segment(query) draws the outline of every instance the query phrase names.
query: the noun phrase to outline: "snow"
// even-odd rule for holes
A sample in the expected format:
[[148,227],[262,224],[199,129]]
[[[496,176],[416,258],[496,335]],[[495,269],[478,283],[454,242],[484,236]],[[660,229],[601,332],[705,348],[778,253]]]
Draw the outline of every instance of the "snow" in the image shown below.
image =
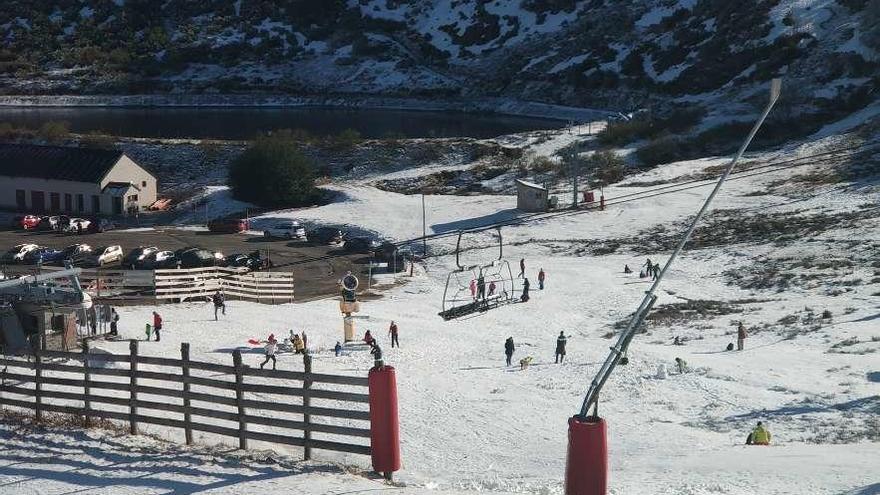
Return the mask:
[[[859,349],[878,349],[876,285],[858,285],[836,297],[807,287],[783,291],[738,288],[725,282],[723,270],[747,271],[782,255],[848,256],[851,248],[826,241],[876,235],[877,218],[859,224],[834,226],[828,234],[786,246],[774,244],[775,232],[758,244],[736,239],[729,245],[684,251],[660,287],[658,306],[691,300],[715,300],[729,302],[739,312],[652,325],[632,342],[629,365],[618,368],[603,393],[600,412],[610,423],[611,494],[618,495],[801,494],[832,495],[876,493],[880,449],[869,433],[880,405],[877,382],[869,378],[880,369],[879,353],[829,353],[832,344],[857,337]],[[453,236],[430,242],[431,259],[412,276],[379,274],[383,297],[363,301],[359,332],[369,329],[385,344],[388,323],[395,319],[401,330],[401,348],[383,348],[387,362],[397,367],[404,470],[395,475],[401,493],[496,493],[561,494],[565,463],[566,419],[577,411],[590,380],[613,342],[603,337],[635,308],[649,285],[621,272],[624,263],[637,270],[645,258],[625,248],[611,254],[579,255],[575,249],[603,246],[659,225],[678,233],[709,192],[704,188],[608,206],[606,210],[559,216],[503,229],[505,258],[513,264],[524,257],[530,279],[542,266],[547,272],[547,288],[532,287],[532,300],[447,322],[438,317],[447,275],[455,266]],[[3,425],[0,436],[9,447],[0,454],[0,485],[9,493],[61,493],[108,485],[107,472],[93,473],[102,458],[115,461],[114,494],[210,491],[214,493],[339,493],[392,489],[337,467],[342,464],[369,470],[369,458],[317,452],[313,463],[295,463],[299,451],[276,446],[283,469],[259,463],[260,455],[236,463],[206,447],[188,449],[147,439],[51,431],[29,438],[12,436]],[[314,355],[316,372],[365,375],[372,363],[368,353],[352,349],[338,359],[328,350],[342,335],[342,324],[336,300],[329,299],[273,306],[230,300],[226,317],[215,324],[209,303],[120,307],[120,332],[127,338],[140,338],[153,309],[161,312],[165,323],[162,342],[141,342],[140,353],[153,356],[176,356],[181,342],[191,342],[193,358],[229,364],[229,349],[247,347],[247,339],[306,330]],[[422,228],[421,198],[378,190],[366,179],[351,179],[326,186],[339,194],[338,200],[325,206],[268,213],[260,218],[292,218],[313,223],[346,224],[395,240],[418,238]],[[805,167],[728,182],[711,210],[740,210],[759,214],[837,212],[880,203],[876,182],[856,191],[843,188],[801,190],[802,198],[751,194],[812,169]],[[518,216],[513,195],[429,196],[425,196],[428,233],[446,233]],[[727,162],[726,158],[706,158],[661,166],[603,190],[607,200],[652,188],[641,183],[678,181]],[[497,241],[488,233],[465,235],[461,264],[489,263],[497,257]],[[805,320],[805,307],[833,312],[833,320],[791,335],[779,320],[793,315]],[[516,359],[531,355],[536,362],[526,371],[503,367],[502,343],[510,335],[517,343]],[[771,153],[751,154],[749,161],[811,154],[833,143],[825,140]],[[760,419],[773,432],[773,447],[742,446],[746,433]],[[739,320],[752,329],[743,352],[722,352]],[[566,364],[553,365],[553,348],[560,329],[570,336]],[[211,210],[230,206],[228,190],[215,188],[207,196]],[[180,439],[181,432],[153,426],[146,431],[158,437]],[[872,267],[855,266],[845,276],[870,280]],[[96,343],[106,352],[126,353],[127,342]],[[281,353],[279,369],[300,369],[300,360]],[[543,153],[579,137],[561,131]],[[692,371],[681,375],[671,366],[675,356],[687,359]],[[861,431],[865,436],[836,444],[826,439]],[[654,378],[661,363],[671,370],[665,381]],[[670,346],[673,335],[686,339],[686,346]],[[136,449],[142,457],[133,462],[124,452]],[[650,254],[653,261],[665,261],[666,252]],[[38,451],[39,463],[28,460]]]
[[547,73],[554,74],[581,63],[591,55],[588,53],[572,57],[564,61],[558,63],[551,68]]
[[660,23],[665,18],[671,15],[676,11],[680,9],[692,9],[697,2],[696,0],[678,0],[670,6],[661,5],[653,8],[644,14],[636,21],[635,26],[643,29]]

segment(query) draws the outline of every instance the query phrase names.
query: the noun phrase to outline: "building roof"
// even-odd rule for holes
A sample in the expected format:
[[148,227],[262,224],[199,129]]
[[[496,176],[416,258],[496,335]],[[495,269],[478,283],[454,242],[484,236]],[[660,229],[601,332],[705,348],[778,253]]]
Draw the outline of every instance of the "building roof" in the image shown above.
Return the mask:
[[515,182],[521,185],[526,187],[543,191],[547,191],[545,187],[532,182],[527,181],[520,179],[515,179]]
[[0,144],[0,175],[14,177],[26,177],[96,183],[101,181],[123,155],[123,151],[115,150],[22,144]]

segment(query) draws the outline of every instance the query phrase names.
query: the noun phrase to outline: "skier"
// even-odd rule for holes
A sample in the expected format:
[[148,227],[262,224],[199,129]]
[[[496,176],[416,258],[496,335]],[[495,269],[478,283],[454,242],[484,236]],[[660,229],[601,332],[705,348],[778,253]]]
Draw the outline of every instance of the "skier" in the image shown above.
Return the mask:
[[543,290],[544,288],[545,273],[543,269],[544,268],[540,268],[538,275],[539,286],[539,290]]
[[475,279],[472,279],[469,285],[470,292],[473,300],[476,300],[477,282]]
[[371,345],[375,340],[371,334],[371,333],[368,329],[365,333],[363,340],[366,344]]
[[764,428],[763,424],[760,420],[756,426],[747,439],[747,444],[752,445],[760,445],[765,446],[769,445],[771,438],[770,431]]
[[744,350],[744,341],[747,337],[747,332],[741,320],[738,325],[737,336],[737,350],[740,351]]
[[517,278],[525,278],[525,262],[524,258],[521,258],[520,263],[520,273]]
[[115,308],[111,308],[110,329],[110,333],[113,337],[118,335],[118,322],[120,318],[118,314],[115,310]]
[[220,310],[225,317],[225,304],[224,297],[218,289],[212,297],[212,301],[214,306],[214,310],[215,320],[216,322],[218,319],[218,310]]
[[524,280],[523,287],[523,291],[521,297],[521,302],[528,302],[529,298],[529,293],[530,283],[529,281],[526,277]]
[[512,357],[515,350],[514,342],[512,336],[505,340],[505,345],[506,365],[511,367]]
[[277,362],[275,356],[277,344],[274,334],[270,334],[268,338],[267,343],[265,347],[265,360],[259,365],[262,370],[266,364],[271,360],[273,365],[273,370],[275,370]]
[[392,321],[389,328],[389,334],[391,338],[391,342],[392,348],[397,347],[399,348],[398,331],[398,327],[394,321]]
[[557,364],[563,362],[566,354],[566,349],[567,337],[565,336],[563,331],[561,331],[557,339],[556,345],[555,358]]
[[624,271],[625,274],[631,274],[632,272],[632,271],[628,265],[629,264],[625,264]]
[[679,374],[684,374],[687,370],[687,362],[681,358],[676,356],[675,361]]
[[342,346],[340,342],[338,340],[334,348],[335,356],[338,357],[341,355],[342,350]]
[[153,313],[153,327],[156,337],[156,342],[160,341],[160,332],[162,328],[163,321],[161,316],[155,311]]
[[373,341],[372,348],[370,352],[374,357],[374,367],[379,368],[384,368],[384,363],[382,355],[382,351],[380,347],[377,342]]
[[486,288],[485,279],[481,272],[477,280],[477,298],[483,300],[481,299],[485,299]]
[[496,285],[494,281],[490,281],[488,288],[488,296],[491,297],[494,295],[496,289]]

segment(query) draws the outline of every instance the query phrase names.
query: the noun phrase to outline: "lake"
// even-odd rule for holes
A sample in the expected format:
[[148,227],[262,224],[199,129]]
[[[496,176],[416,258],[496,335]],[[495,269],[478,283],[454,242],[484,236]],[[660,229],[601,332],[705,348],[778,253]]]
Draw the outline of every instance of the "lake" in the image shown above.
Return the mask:
[[174,108],[132,108],[62,107],[10,108],[0,108],[0,122],[8,122],[18,127],[38,128],[47,121],[66,121],[74,133],[98,131],[121,136],[157,138],[193,138],[248,139],[265,132],[278,129],[301,129],[315,135],[333,135],[347,129],[357,130],[364,138],[405,137],[465,137],[484,138],[519,132],[564,127],[565,121],[487,114],[473,114],[460,112],[408,111],[381,109],[352,109],[316,107],[255,108],[198,108],[194,107]]

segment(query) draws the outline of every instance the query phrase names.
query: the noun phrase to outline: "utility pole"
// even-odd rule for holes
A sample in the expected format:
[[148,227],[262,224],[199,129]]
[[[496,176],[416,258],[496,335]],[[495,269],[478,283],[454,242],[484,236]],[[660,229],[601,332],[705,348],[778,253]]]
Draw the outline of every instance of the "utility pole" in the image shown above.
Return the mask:
[[573,196],[572,209],[578,209],[579,202],[578,197],[579,192],[578,187],[580,168],[579,144],[575,143],[574,148],[570,156],[571,166],[573,181]]
[[425,195],[422,191],[421,198],[422,202],[423,220],[423,256],[427,256],[426,232],[426,214],[425,199]]

